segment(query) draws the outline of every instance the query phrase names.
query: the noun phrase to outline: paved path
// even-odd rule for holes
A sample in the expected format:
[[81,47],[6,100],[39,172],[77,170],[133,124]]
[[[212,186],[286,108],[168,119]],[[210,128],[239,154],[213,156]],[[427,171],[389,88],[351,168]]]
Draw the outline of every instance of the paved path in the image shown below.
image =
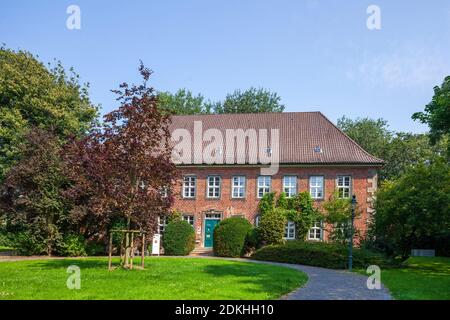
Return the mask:
[[[292,264],[253,260],[236,258],[237,259],[229,258],[229,260],[269,264],[283,266],[305,272],[308,276],[308,281],[306,285],[282,297],[281,300],[391,300],[392,298],[388,290],[383,285],[380,290],[374,289],[371,290],[367,288],[367,276],[362,275],[342,270],[337,270],[308,266]],[[217,257],[197,257],[200,258],[219,258]]]
[[[198,258],[221,259],[246,262],[267,264],[283,266],[305,272],[308,276],[308,281],[306,285],[282,297],[281,300],[388,300],[392,299],[387,289],[383,286],[378,290],[374,289],[372,290],[368,289],[366,283],[368,277],[342,270],[335,270],[301,265],[262,261],[238,258],[225,258],[206,256],[187,256],[190,258]],[[56,259],[64,259],[64,257],[51,257],[36,256],[32,257],[0,257],[0,262],[25,260]],[[182,257],[172,257],[175,258],[187,258],[184,256]]]
[[272,264],[280,265],[296,269],[305,272],[308,276],[308,281],[305,286],[294,291],[281,298],[284,300],[392,300],[391,296],[388,290],[383,286],[380,290],[374,289],[372,290],[368,289],[366,283],[368,277],[342,270],[336,270],[300,265],[277,263]]

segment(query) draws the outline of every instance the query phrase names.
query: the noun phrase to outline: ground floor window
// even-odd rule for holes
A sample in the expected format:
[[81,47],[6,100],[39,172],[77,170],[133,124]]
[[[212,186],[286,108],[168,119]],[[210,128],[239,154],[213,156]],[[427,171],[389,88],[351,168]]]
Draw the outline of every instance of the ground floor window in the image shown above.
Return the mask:
[[295,223],[291,221],[288,221],[285,226],[284,239],[290,240],[295,239]]
[[310,229],[308,235],[308,240],[321,240],[322,238],[322,224],[319,220],[319,222],[315,222],[311,228]]
[[206,214],[205,217],[207,219],[221,219],[221,214],[219,213],[208,213],[210,214]]
[[183,215],[183,220],[187,222],[193,227],[194,227],[194,216],[192,215]]
[[167,226],[168,220],[168,218],[167,217],[161,218],[159,216],[158,221],[158,228],[159,234],[163,234],[166,226]]

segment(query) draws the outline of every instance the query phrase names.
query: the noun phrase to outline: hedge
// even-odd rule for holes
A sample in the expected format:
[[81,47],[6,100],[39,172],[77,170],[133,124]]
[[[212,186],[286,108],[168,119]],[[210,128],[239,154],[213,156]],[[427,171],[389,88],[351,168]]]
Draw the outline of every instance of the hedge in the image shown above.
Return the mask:
[[[253,254],[252,258],[258,260],[271,261],[314,266],[335,269],[343,269],[347,268],[348,256],[348,247],[343,245],[320,242],[307,242],[298,240],[296,241],[288,241],[284,244],[266,246],[258,250]],[[366,249],[353,248],[353,268],[365,268],[371,265],[385,266],[391,263],[383,255]]]
[[246,240],[253,227],[247,219],[240,217],[232,217],[223,220],[218,224],[214,230],[214,240],[213,245],[214,255],[225,257],[239,257],[246,253]]
[[193,228],[188,222],[181,220],[175,220],[170,222],[169,222],[165,229],[162,243],[163,245],[165,255],[187,255],[194,249],[195,245],[195,233]]

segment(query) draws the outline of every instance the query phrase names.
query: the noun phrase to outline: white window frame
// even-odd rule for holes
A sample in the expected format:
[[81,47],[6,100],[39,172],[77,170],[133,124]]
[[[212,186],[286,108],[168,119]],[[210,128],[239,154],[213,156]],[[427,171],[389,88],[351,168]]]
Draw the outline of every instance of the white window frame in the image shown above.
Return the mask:
[[287,175],[283,177],[283,191],[286,195],[287,198],[290,198],[296,195],[297,191],[297,176],[291,175]]
[[[337,177],[336,182],[338,194],[338,197],[341,198],[346,199],[351,197],[351,193],[352,177],[349,175],[341,175]],[[348,185],[346,185],[346,179],[348,179]],[[347,195],[344,194],[347,192]],[[342,193],[341,195],[341,191],[342,189]]]
[[[313,225],[308,231],[308,240],[317,241],[321,241],[323,236],[323,232],[322,223],[321,221],[315,221]],[[317,231],[319,236],[317,238]]]
[[[232,198],[236,199],[245,198],[246,194],[246,177],[244,176],[232,176],[232,194],[231,192]],[[235,192],[236,190],[237,195],[236,197]],[[237,182],[235,179],[235,178],[237,178]]]
[[[208,176],[207,177],[207,184],[206,197],[209,199],[219,199],[221,195],[221,177],[217,175],[210,175]],[[212,189],[212,195],[209,194]],[[210,179],[214,179],[211,182]]]
[[196,197],[196,189],[197,177],[194,175],[187,175],[183,177],[183,198],[188,199],[195,199]]
[[[267,176],[265,175],[263,176],[258,176],[257,179],[257,198],[261,199],[264,195],[264,194],[272,192],[271,191],[271,176]],[[262,190],[262,194],[260,196],[260,190]]]
[[295,223],[291,221],[287,221],[286,226],[285,224],[285,229],[283,239],[288,240],[294,240],[295,238],[295,231],[296,233]]
[[[325,186],[324,188],[325,181],[324,176],[318,176],[310,176],[309,180],[310,194],[312,199],[324,199],[324,192]],[[319,197],[319,192],[321,192],[321,194]],[[318,182],[321,181],[321,183]]]
[[194,215],[184,215],[183,214],[182,219],[187,222],[188,222],[193,228],[195,223],[195,219]]
[[158,232],[160,235],[164,234],[165,229],[168,223],[168,217],[164,217],[162,220],[161,217],[158,217]]

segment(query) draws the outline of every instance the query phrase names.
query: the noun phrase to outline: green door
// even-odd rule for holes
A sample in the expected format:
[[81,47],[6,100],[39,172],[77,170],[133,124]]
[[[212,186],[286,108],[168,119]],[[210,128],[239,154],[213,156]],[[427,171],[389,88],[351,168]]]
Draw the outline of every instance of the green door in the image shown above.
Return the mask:
[[205,234],[204,247],[213,247],[213,232],[215,227],[218,223],[221,220],[217,219],[206,219],[205,222]]

